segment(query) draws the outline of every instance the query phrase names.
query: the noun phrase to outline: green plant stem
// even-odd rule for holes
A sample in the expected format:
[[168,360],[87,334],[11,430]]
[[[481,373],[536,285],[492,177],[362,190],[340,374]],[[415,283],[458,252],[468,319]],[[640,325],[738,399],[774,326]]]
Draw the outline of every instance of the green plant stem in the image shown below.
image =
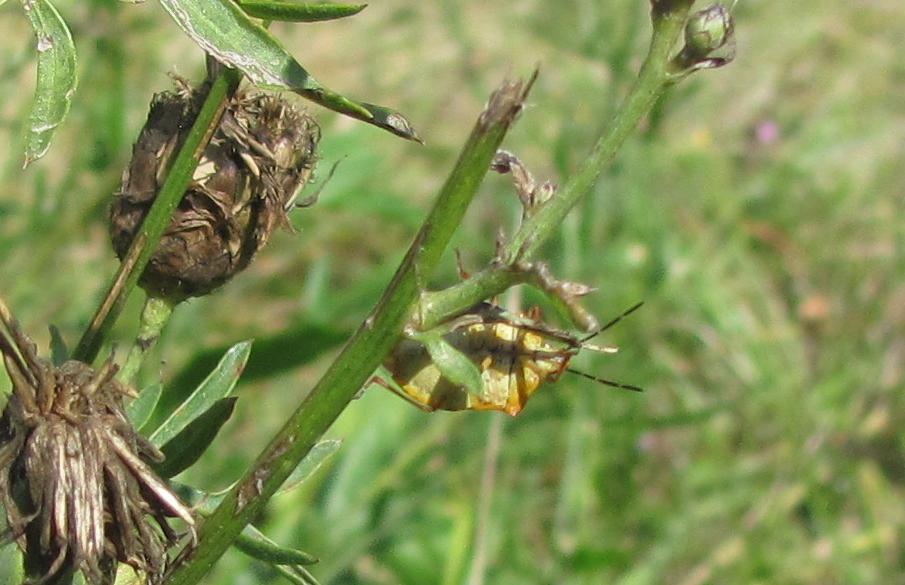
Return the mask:
[[608,166],[623,143],[664,92],[676,80],[669,68],[669,60],[687,18],[692,1],[657,2],[652,11],[653,34],[648,53],[634,85],[616,114],[610,127],[600,138],[589,155],[576,172],[552,198],[525,221],[506,245],[497,262],[460,283],[441,291],[425,293],[413,319],[424,330],[430,329],[460,314],[481,301],[497,295],[514,285],[531,281],[527,274],[512,268],[517,262],[529,261],[540,248],[559,228],[566,216],[583,197],[587,196],[603,171]]
[[190,585],[198,582],[260,510],[358,392],[395,343],[409,317],[409,310],[419,295],[421,283],[435,268],[480,184],[500,143],[521,107],[531,83],[506,82],[494,94],[471,134],[455,166],[438,195],[437,201],[380,301],[315,387],[257,459],[250,470],[230,491],[223,501],[201,526],[198,545],[184,550],[167,581],[168,585]]
[[94,360],[107,334],[121,312],[126,300],[135,287],[165,229],[170,225],[171,217],[184,194],[199,160],[218,125],[229,97],[237,88],[242,75],[235,70],[223,68],[212,83],[208,94],[197,118],[171,167],[164,183],[125,256],[122,261],[105,297],[73,353],[73,359],[89,363]]
[[123,383],[131,385],[140,368],[144,358],[159,338],[162,331],[172,314],[175,304],[168,300],[148,295],[140,319],[139,330],[125,362],[119,374],[119,378]]

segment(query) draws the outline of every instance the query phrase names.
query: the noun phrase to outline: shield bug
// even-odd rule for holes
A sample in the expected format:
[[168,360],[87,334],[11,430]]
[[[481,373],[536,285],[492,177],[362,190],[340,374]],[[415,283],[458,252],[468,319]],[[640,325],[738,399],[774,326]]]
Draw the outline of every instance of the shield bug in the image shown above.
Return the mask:
[[470,387],[462,381],[467,375],[456,375],[462,370],[454,357],[445,363],[438,363],[436,351],[418,339],[405,338],[396,345],[384,364],[392,376],[395,387],[382,379],[377,382],[425,411],[442,410],[499,410],[514,416],[521,412],[528,400],[544,383],[555,382],[566,370],[607,385],[633,391],[641,391],[638,387],[593,376],[569,368],[570,361],[583,349],[605,353],[615,353],[619,348],[590,344],[589,340],[604,331],[641,306],[637,304],[591,334],[583,338],[548,326],[539,320],[539,310],[535,308],[520,316],[507,315],[499,306],[484,302],[466,315],[456,320],[442,337],[442,343],[453,350],[454,355],[463,356],[480,376],[480,382]]

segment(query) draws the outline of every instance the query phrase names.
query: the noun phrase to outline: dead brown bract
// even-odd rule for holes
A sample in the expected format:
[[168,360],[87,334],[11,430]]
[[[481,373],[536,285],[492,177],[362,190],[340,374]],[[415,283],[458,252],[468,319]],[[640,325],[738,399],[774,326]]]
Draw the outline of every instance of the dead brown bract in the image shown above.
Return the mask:
[[[222,285],[249,264],[256,252],[263,247],[276,227],[290,227],[287,213],[292,207],[308,205],[314,201],[295,203],[297,192],[313,175],[320,132],[314,120],[278,95],[239,93],[230,100],[220,125],[206,149],[190,185],[156,251],[142,276],[141,285],[152,295],[176,300],[203,295]],[[196,117],[205,92],[192,90],[185,82],[177,80],[180,86],[177,91],[158,94],[153,99],[147,121],[133,149],[133,158],[123,177],[122,187],[111,206],[110,231],[114,247],[119,257],[123,257],[163,183],[173,159]]]
[[165,517],[178,516],[193,530],[194,521],[189,511],[148,465],[163,458],[161,452],[136,431],[123,411],[123,398],[135,392],[113,378],[116,368],[109,359],[98,371],[81,362],[68,361],[56,368],[38,356],[35,344],[24,335],[5,304],[0,299],[0,349],[14,389],[0,418],[0,502],[5,507],[9,531],[6,537],[15,539],[26,555],[47,568],[41,581],[67,570],[81,570],[88,581],[94,585],[113,583],[117,562],[123,562],[147,574],[150,583],[159,582],[167,566],[167,547],[178,538]]

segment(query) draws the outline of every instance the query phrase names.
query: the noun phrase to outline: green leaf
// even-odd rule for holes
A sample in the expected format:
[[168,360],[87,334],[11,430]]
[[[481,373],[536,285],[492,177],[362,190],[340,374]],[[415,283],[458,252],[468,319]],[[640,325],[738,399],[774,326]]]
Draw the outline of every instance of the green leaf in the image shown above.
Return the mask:
[[367,4],[305,4],[281,1],[255,0],[238,0],[239,6],[250,16],[263,19],[277,21],[306,22],[313,22],[337,19],[355,15],[367,7]]
[[[324,326],[303,322],[290,326],[274,335],[255,338],[254,351],[247,362],[241,378],[246,382],[269,378],[311,362],[342,343],[348,338],[349,332],[345,329],[335,327],[331,324]],[[152,418],[151,429],[156,428],[167,414],[190,395],[203,379],[204,373],[212,370],[228,347],[222,346],[198,351],[187,362],[171,379]]]
[[277,493],[285,493],[299,486],[317,471],[323,463],[339,449],[342,444],[342,440],[323,440],[314,446],[292,473]]
[[49,330],[51,338],[50,342],[51,356],[51,360],[54,366],[59,366],[69,359],[70,353],[65,341],[57,326],[50,324],[49,326]]
[[280,546],[262,533],[252,525],[247,525],[234,543],[238,549],[247,555],[272,565],[310,565],[319,562],[318,558],[306,552]]
[[209,409],[212,405],[232,392],[238,379],[242,373],[250,353],[251,341],[243,341],[229,349],[212,372],[195,390],[149,437],[152,443],[159,447],[168,442],[187,427],[195,418]]
[[256,84],[260,86],[291,90],[325,107],[384,129],[404,138],[420,141],[409,121],[399,113],[384,107],[355,101],[333,91],[317,82],[268,31],[254,21],[232,0],[159,0],[164,8],[190,38],[217,60],[238,69]]
[[162,386],[159,382],[147,387],[140,392],[138,397],[133,400],[126,408],[126,413],[134,428],[139,429],[149,420],[160,398],[162,391]]
[[[280,489],[278,493],[285,493],[297,487],[311,476],[323,463],[330,456],[337,451],[342,442],[338,440],[325,440],[316,444],[300,463]],[[206,492],[190,486],[176,482],[171,482],[172,486],[184,501],[203,514],[211,513],[221,502],[230,488],[219,492]]]
[[67,114],[77,85],[76,51],[69,29],[53,5],[48,0],[22,0],[23,7],[34,31],[37,42],[37,78],[34,101],[29,118],[25,154],[25,166],[42,157],[48,149],[52,136]]
[[237,397],[229,397],[218,400],[207,411],[195,418],[180,432],[162,446],[161,450],[166,458],[163,462],[154,466],[155,470],[163,477],[167,478],[172,477],[194,464],[207,449],[213,441],[221,428],[229,419],[233,413]]
[[15,542],[8,542],[0,547],[0,584],[5,585],[9,585],[22,583],[24,578],[22,555],[20,550]]
[[440,334],[425,334],[418,336],[418,340],[424,344],[430,355],[433,363],[438,367],[442,375],[451,382],[466,389],[471,394],[482,398],[485,394],[483,379],[480,371],[471,359],[450,344]]
[[320,585],[320,584],[311,573],[301,566],[286,567],[282,566],[275,566],[274,569],[282,576],[295,585]]
[[120,563],[117,569],[114,585],[145,585],[145,579],[134,569],[130,566],[124,563]]

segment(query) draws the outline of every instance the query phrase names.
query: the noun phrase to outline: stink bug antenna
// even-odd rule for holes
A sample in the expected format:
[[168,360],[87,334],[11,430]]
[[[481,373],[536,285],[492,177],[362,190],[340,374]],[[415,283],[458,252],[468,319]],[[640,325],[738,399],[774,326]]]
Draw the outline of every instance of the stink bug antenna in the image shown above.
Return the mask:
[[566,369],[569,372],[597,382],[604,385],[616,388],[637,392],[643,392],[643,388],[636,386],[622,383],[594,376],[581,371],[570,368]]
[[643,305],[643,301],[640,301],[601,327],[597,331],[579,340],[582,344],[612,327],[617,323],[638,309]]
[[[598,348],[591,346],[585,345],[587,341],[610,328],[623,319],[635,311],[643,305],[642,300],[626,310],[608,322],[593,333],[580,340],[580,346],[610,353],[616,351],[616,348],[605,346]],[[567,371],[607,386],[637,392],[643,392],[643,388],[595,376],[568,367]]]

